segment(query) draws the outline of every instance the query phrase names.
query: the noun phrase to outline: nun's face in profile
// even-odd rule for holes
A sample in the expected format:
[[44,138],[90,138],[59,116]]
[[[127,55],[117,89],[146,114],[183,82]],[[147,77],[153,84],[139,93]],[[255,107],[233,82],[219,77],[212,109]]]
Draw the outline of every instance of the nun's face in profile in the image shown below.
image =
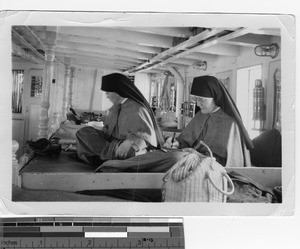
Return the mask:
[[205,114],[212,113],[217,107],[213,98],[203,97],[198,96],[194,95],[191,95],[191,99],[196,103],[198,107],[200,107],[202,113]]
[[106,97],[114,104],[120,104],[124,98],[120,96],[120,95],[115,92],[104,92],[106,93]]

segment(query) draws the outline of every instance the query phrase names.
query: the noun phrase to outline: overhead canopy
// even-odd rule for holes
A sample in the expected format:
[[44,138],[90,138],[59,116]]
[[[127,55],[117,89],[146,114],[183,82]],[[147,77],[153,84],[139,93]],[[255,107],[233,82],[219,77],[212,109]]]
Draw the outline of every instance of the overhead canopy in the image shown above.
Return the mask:
[[92,27],[60,26],[56,27],[44,26],[12,26],[12,40],[13,44],[12,51],[14,57],[21,57],[34,63],[43,63],[46,46],[46,38],[47,32],[57,32],[56,36],[55,53],[56,61],[78,68],[91,68],[109,70],[126,74],[133,74],[137,72],[162,73],[167,71],[167,66],[188,67],[204,59],[207,63],[214,62],[219,56],[233,57],[238,56],[242,47],[254,47],[263,43],[271,43],[273,38],[280,35],[280,29],[259,29],[238,27],[234,28],[183,27]]

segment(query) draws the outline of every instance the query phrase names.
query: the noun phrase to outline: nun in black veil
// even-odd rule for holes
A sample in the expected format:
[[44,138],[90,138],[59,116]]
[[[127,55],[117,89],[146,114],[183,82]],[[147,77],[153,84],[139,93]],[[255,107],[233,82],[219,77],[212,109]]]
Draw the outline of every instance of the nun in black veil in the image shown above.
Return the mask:
[[[191,95],[193,99],[201,109],[185,128],[182,131],[179,137],[172,143],[167,140],[162,147],[164,149],[172,147],[176,149],[164,150],[156,150],[146,154],[129,158],[123,161],[117,160],[110,160],[103,163],[97,170],[104,172],[118,172],[122,171],[131,172],[165,172],[170,169],[173,165],[190,153],[202,141],[209,146],[215,158],[221,165],[229,167],[242,167],[251,165],[249,150],[253,148],[252,143],[244,126],[238,110],[234,102],[225,88],[219,80],[212,76],[202,76],[194,78],[191,90]],[[207,151],[206,147],[200,146],[196,150],[204,155]]]
[[106,92],[106,96],[113,104],[106,119],[102,130],[98,130],[92,127],[85,127],[81,129],[76,133],[77,143],[77,154],[80,159],[95,166],[99,166],[105,161],[113,159],[122,160],[147,153],[147,151],[158,148],[163,142],[163,138],[155,119],[153,112],[149,104],[142,94],[130,79],[125,75],[117,73],[113,73],[102,77],[102,81],[101,90]]
[[[192,148],[201,141],[208,145],[217,161],[224,166],[233,167],[251,166],[249,150],[253,149],[253,145],[243,124],[241,117],[237,108],[229,93],[219,80],[212,76],[202,76],[194,78],[191,90],[191,97],[201,109],[184,129],[181,134],[171,146],[174,148]],[[201,147],[196,150],[199,152],[204,153],[206,149]]]

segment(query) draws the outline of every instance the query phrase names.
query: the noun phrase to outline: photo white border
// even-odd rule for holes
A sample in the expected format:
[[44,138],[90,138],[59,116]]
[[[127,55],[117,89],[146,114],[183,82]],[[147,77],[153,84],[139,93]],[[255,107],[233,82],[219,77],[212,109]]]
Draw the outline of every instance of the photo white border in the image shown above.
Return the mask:
[[[300,198],[295,198],[296,204],[294,212],[295,214],[291,217],[286,216],[282,217],[278,211],[277,216],[267,217],[235,217],[210,217],[188,216],[184,217],[185,229],[185,244],[187,249],[209,248],[256,248],[264,248],[281,249],[286,247],[291,248],[298,248],[299,242],[300,208]],[[300,10],[296,1],[292,0],[278,1],[263,1],[259,0],[245,1],[229,0],[225,1],[219,0],[202,2],[193,0],[177,1],[172,1],[171,5],[169,1],[157,0],[152,0],[150,5],[147,1],[134,0],[88,1],[61,1],[57,0],[47,1],[30,0],[22,1],[15,0],[5,1],[0,2],[1,9],[21,10],[68,10],[87,11],[96,10],[119,11],[131,11],[186,12],[190,13],[197,12],[244,13],[273,13],[292,14],[296,15],[296,27],[298,35],[300,28],[299,16]],[[294,63],[299,60],[299,48],[290,59]],[[0,114],[5,116],[11,112],[5,112],[5,110],[2,106],[2,98],[0,98]],[[299,151],[299,133],[296,133],[296,151]],[[299,86],[296,85],[295,97],[299,98]],[[296,112],[296,121],[295,125],[299,126],[299,113]],[[295,170],[294,178],[299,179],[299,170]],[[300,153],[295,154],[296,162],[298,166]],[[3,151],[0,143],[0,148],[2,153],[10,152],[9,145],[7,150]],[[299,188],[300,184],[296,184],[296,195],[299,194]],[[9,132],[12,126],[8,125],[3,128]],[[299,77],[299,70],[292,77],[295,83],[295,76]],[[1,174],[2,158],[0,152],[0,172]],[[8,205],[12,214],[15,209]],[[291,108],[296,109],[296,99],[294,104]],[[4,68],[0,67],[1,75]],[[9,158],[4,163],[11,162]],[[25,206],[24,213],[28,211]],[[0,135],[2,135],[2,130],[0,130]],[[290,196],[291,200],[295,196]],[[296,39],[298,47],[299,42]],[[2,186],[0,182],[0,190]]]
[[[25,207],[31,210],[28,214],[75,214],[80,215],[84,214],[105,215],[198,215],[202,216],[219,215],[256,215],[260,216],[273,215],[292,215],[294,207],[294,146],[285,146],[294,140],[294,112],[293,108],[295,87],[293,75],[295,66],[294,62],[288,59],[294,54],[293,23],[290,16],[243,14],[205,14],[159,13],[95,13],[72,12],[66,13],[29,11],[31,12],[8,12],[5,21],[1,28],[1,44],[5,44],[1,50],[2,71],[2,81],[11,82],[11,38],[10,33],[11,25],[23,25],[76,26],[165,26],[196,26],[200,24],[205,27],[236,27],[237,23],[243,27],[281,28],[282,36],[282,49],[281,53],[282,65],[282,82],[291,82],[288,86],[283,83],[282,87],[283,165],[282,177],[283,189],[283,204],[239,204],[183,203],[121,203],[117,209],[115,203],[72,203],[68,202],[38,203],[31,202],[17,203],[21,207],[19,212],[23,212]],[[1,179],[0,196],[7,200],[11,199],[11,174],[11,167],[1,167],[0,175]],[[6,151],[3,165],[11,165],[10,151],[11,137],[11,122],[9,128],[0,130],[4,138],[1,143],[1,151]],[[1,92],[4,96],[0,99],[6,106],[4,112],[9,119],[4,124],[8,124],[11,119],[10,106],[11,90],[8,86]],[[285,165],[289,165],[288,169]]]

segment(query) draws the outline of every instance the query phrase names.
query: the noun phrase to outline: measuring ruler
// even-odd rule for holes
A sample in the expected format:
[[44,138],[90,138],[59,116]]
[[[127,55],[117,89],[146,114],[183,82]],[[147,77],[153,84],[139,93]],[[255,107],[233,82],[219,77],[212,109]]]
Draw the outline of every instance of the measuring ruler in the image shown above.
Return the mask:
[[34,249],[47,248],[57,248],[61,249],[66,248],[91,249],[92,248],[127,249],[132,248],[165,249],[184,249],[184,241],[183,218],[140,218],[116,217],[112,218],[102,217],[33,217],[21,217],[19,218],[4,218],[0,219],[0,240],[1,249],[9,249],[13,248],[20,249],[30,248]]

